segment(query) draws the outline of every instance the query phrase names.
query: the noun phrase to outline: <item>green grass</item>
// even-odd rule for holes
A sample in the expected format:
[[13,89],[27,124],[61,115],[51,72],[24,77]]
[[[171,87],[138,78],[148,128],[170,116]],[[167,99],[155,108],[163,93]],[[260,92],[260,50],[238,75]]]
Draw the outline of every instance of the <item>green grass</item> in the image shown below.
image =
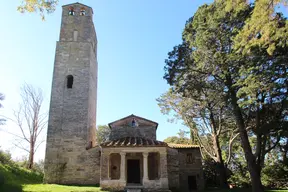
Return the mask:
[[43,181],[43,175],[26,169],[19,166],[13,163],[4,165],[0,163],[0,191],[3,192],[59,192],[99,192],[101,191],[99,187],[90,187],[74,186],[70,186],[45,184],[41,184]]
[[[50,184],[41,184],[42,182],[43,175],[26,169],[13,164],[6,165],[0,164],[0,191],[3,192],[60,192],[101,192],[100,188],[95,186],[95,187],[89,186],[91,187],[77,186],[69,186]],[[252,190],[247,189],[233,189],[231,190],[207,190],[207,192],[248,192]],[[265,190],[268,192],[288,192],[288,190]]]
[[100,192],[100,191],[102,192],[99,187],[91,187],[73,186],[69,186],[50,184],[37,184],[33,185],[23,185],[23,191],[26,192]]
[[31,184],[42,183],[42,178],[44,176],[39,173],[34,172],[18,166],[17,165],[13,166],[9,165],[4,165],[0,164],[0,173],[5,176],[5,181],[9,183],[26,184]]
[[[32,184],[27,185],[23,185],[23,191],[26,192],[103,192],[105,191],[101,191],[99,187],[87,187],[73,186],[69,186],[50,184]],[[243,189],[232,189],[230,190],[210,190],[206,192],[248,192],[251,190]],[[288,192],[288,190],[267,190],[264,192]]]
[[5,164],[6,165],[0,164],[0,191],[3,192],[21,192],[22,190],[22,184],[29,184],[42,183],[42,179],[43,175],[23,168],[18,166],[15,164],[9,164],[11,165]]

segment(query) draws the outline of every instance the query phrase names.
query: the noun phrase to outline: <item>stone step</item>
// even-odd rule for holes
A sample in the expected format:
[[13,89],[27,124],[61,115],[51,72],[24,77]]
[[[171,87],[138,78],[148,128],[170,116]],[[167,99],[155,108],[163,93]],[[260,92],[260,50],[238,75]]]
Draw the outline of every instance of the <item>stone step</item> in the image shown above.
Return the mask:
[[142,190],[138,188],[129,188],[128,187],[127,192],[141,192]]

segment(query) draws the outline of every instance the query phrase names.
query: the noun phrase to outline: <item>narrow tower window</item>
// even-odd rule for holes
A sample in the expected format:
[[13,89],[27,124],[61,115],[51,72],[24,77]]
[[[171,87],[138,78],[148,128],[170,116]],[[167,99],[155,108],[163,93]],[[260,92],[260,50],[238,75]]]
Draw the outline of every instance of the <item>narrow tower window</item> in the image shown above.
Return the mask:
[[73,7],[69,7],[69,15],[70,15],[74,16],[75,14],[74,8]]
[[80,13],[81,16],[85,16],[86,15],[86,11],[85,8],[81,8]]
[[78,37],[78,31],[75,30],[73,33],[73,40],[76,41],[77,41]]
[[73,76],[72,75],[68,75],[67,78],[67,88],[71,89],[73,85]]

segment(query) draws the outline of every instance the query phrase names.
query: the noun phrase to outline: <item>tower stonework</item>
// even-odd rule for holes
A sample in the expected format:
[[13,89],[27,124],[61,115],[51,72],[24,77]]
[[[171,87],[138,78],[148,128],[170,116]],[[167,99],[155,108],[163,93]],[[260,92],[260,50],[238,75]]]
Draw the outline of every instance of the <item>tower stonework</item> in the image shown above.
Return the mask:
[[93,12],[92,8],[79,3],[62,6],[62,17],[60,37],[58,43],[57,41],[52,85],[50,106],[47,137],[45,164],[45,174],[44,181],[47,183],[72,184],[98,184],[100,175],[100,149],[96,147],[96,113],[97,91],[97,39],[93,21]]

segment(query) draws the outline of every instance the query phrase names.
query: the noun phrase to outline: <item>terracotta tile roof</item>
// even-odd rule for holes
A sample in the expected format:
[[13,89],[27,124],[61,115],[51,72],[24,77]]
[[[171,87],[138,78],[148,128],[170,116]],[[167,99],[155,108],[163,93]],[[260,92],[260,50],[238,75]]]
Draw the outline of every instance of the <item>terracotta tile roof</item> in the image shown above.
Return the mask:
[[122,138],[110,141],[105,142],[100,144],[101,147],[167,147],[168,145],[164,142],[150,139],[146,138],[136,137],[124,137],[126,138]]
[[167,143],[167,145],[171,148],[180,149],[183,148],[187,148],[185,149],[190,148],[199,148],[199,145],[195,145],[185,144],[181,144]]

